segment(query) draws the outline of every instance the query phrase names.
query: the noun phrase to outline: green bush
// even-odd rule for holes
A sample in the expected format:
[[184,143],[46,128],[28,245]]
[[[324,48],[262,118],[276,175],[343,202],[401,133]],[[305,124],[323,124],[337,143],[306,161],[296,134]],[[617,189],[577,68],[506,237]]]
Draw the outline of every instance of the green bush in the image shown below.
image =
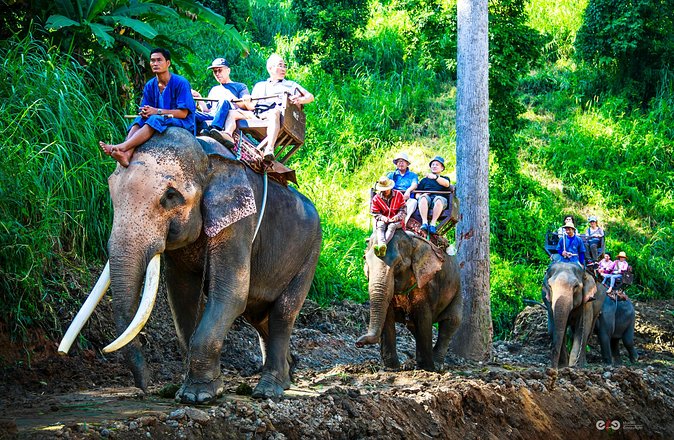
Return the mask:
[[14,333],[43,320],[44,327],[56,326],[54,308],[69,297],[66,273],[83,270],[72,267],[73,261],[99,260],[105,252],[111,209],[107,192],[107,176],[114,168],[113,162],[102,156],[98,149],[98,140],[120,139],[123,135],[115,122],[121,122],[116,101],[106,102],[99,95],[115,96],[102,88],[106,83],[99,82],[75,61],[28,38],[21,40],[13,38],[0,44],[0,74],[5,79],[0,86],[0,95],[9,97],[0,101],[2,152],[0,159],[0,301],[0,319],[13,325]]

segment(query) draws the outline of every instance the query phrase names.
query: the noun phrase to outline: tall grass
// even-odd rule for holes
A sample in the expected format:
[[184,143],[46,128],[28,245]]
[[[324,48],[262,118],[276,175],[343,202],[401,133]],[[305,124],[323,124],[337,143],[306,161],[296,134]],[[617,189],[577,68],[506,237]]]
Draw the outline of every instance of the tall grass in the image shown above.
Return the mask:
[[0,263],[0,319],[13,325],[13,331],[19,331],[36,320],[53,320],[56,327],[55,306],[69,298],[67,272],[82,271],[72,266],[72,260],[86,262],[104,255],[111,211],[107,193],[107,176],[115,166],[98,152],[97,140],[121,139],[122,135],[114,124],[114,102],[105,102],[96,92],[103,86],[99,78],[93,78],[72,59],[28,38],[23,40],[11,39],[0,44],[0,74],[4,80],[0,86],[0,146]]

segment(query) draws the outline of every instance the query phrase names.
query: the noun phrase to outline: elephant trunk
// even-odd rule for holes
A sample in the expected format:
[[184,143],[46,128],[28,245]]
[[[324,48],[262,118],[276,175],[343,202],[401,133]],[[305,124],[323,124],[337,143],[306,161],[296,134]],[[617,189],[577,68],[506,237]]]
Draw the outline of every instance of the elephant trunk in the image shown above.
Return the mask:
[[[565,296],[560,295],[556,296],[553,291],[552,296],[552,312],[553,326],[551,350],[551,364],[552,368],[557,368],[559,365],[561,350],[567,350],[564,346],[564,341],[568,319],[572,309],[573,303],[573,298],[571,295]],[[563,359],[567,359],[565,355]]]
[[380,271],[375,274],[370,274],[369,285],[370,309],[370,316],[368,333],[360,337],[356,342],[356,346],[360,348],[364,346],[379,343],[390,302],[393,296],[394,286],[393,273],[393,269],[382,263],[382,267]]
[[[134,377],[135,385],[146,391],[149,380],[149,371],[142,353],[140,342],[135,338],[143,327],[150,315],[155,301],[159,277],[159,269],[160,253],[149,253],[145,251],[132,253],[120,252],[120,248],[114,245],[111,238],[110,247],[110,261],[111,283],[113,291],[113,310],[118,338],[102,350],[107,353],[117,350],[129,344],[123,352],[125,360],[132,372]],[[143,292],[143,299],[138,303],[144,276],[145,275],[145,288]]]

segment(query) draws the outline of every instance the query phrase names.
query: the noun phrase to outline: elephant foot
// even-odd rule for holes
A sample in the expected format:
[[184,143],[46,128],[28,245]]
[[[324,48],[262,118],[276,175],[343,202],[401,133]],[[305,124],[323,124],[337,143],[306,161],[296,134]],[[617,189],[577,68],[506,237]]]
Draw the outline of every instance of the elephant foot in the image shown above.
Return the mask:
[[261,379],[253,391],[252,396],[254,398],[266,399],[267,398],[276,399],[282,397],[285,390],[290,387],[290,379],[284,380],[278,379],[273,373],[267,372],[262,374]]
[[182,386],[175,395],[175,401],[189,404],[208,404],[214,402],[218,397],[222,395],[224,388],[223,381],[221,375],[218,375],[217,377],[211,380],[198,380],[188,377]]
[[401,366],[399,361],[396,357],[396,359],[383,359],[383,363],[385,368],[389,370],[393,370],[396,371],[400,370],[400,366]]
[[422,363],[418,363],[418,368],[431,372],[435,372],[436,370],[435,364],[433,362],[427,363],[429,362],[426,362]]

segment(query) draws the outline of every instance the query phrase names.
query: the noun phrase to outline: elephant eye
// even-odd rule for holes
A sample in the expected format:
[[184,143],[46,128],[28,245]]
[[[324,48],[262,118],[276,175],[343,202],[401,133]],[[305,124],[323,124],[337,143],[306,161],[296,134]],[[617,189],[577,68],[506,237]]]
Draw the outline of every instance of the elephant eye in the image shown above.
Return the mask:
[[170,186],[165,192],[160,200],[160,204],[166,209],[170,209],[176,206],[184,204],[185,200],[181,193],[176,189]]

